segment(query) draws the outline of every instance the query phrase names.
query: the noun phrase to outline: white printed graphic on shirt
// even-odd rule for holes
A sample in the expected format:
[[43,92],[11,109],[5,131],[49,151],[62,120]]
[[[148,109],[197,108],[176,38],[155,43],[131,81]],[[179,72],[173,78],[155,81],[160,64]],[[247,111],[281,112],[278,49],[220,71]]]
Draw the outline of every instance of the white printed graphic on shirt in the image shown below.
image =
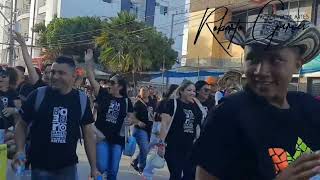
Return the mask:
[[153,107],[149,106],[147,107],[148,113],[148,120],[150,121],[154,121],[154,114]]
[[52,128],[51,133],[51,142],[54,143],[58,143],[63,144],[61,143],[66,143],[67,129],[67,117],[68,111],[66,108],[60,107],[54,107],[53,112]]
[[8,107],[8,98],[6,97],[1,97],[1,100],[3,104],[4,108]]
[[106,121],[115,124],[117,123],[117,120],[119,115],[120,109],[120,103],[116,102],[118,101],[112,100],[110,102],[109,108],[106,114]]
[[187,133],[194,133],[194,126],[193,128],[194,120],[194,115],[192,111],[190,110],[184,109],[184,111],[186,119],[184,125],[184,132]]

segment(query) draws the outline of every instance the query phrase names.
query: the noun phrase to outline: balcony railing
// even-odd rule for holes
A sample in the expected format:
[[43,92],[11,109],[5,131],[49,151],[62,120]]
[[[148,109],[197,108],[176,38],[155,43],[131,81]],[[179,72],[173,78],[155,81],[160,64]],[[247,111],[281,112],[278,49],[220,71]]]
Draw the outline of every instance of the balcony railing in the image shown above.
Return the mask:
[[22,8],[22,10],[21,8],[18,14],[18,15],[27,14],[25,13],[30,13],[30,6],[32,5],[28,4],[24,4]]
[[40,0],[38,6],[39,8],[45,6],[46,4],[46,0]]
[[186,62],[186,66],[195,67],[209,67],[215,69],[222,69],[220,70],[229,69],[242,69],[242,65],[241,60],[240,58],[219,59],[207,58],[200,58],[198,64],[198,59],[187,59]]

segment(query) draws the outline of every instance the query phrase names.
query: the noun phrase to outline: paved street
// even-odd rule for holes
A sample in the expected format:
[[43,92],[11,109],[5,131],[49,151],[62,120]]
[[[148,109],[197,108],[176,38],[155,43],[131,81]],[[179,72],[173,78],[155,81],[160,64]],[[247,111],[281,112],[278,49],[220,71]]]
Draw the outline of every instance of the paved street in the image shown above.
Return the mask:
[[[136,173],[133,169],[129,167],[130,161],[131,161],[129,157],[126,157],[124,155],[121,161],[119,174],[118,179],[121,180],[141,180],[142,178],[141,176]],[[84,147],[80,145],[79,144],[78,149],[79,163],[78,168],[80,180],[88,180],[88,177],[90,168],[84,151]],[[165,169],[158,170],[156,171],[156,175],[153,180],[165,180],[169,179],[169,174],[167,168],[163,168]],[[20,178],[20,179],[14,176],[10,168],[7,176],[7,180],[28,180],[31,178]]]

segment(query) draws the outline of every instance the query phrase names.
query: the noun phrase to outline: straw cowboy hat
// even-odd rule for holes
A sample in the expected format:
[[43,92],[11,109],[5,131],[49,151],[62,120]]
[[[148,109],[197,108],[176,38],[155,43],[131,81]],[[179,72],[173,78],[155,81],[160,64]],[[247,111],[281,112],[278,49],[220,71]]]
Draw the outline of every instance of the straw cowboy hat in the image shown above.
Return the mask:
[[237,70],[230,70],[226,72],[223,77],[219,79],[217,83],[219,87],[224,87],[228,78],[235,77],[233,78],[239,79],[239,83],[241,82],[242,72]]
[[243,48],[248,45],[262,45],[268,47],[299,47],[301,50],[301,56],[304,64],[310,61],[318,55],[320,50],[319,46],[320,42],[320,32],[312,23],[307,21],[303,21],[299,24],[293,20],[290,16],[284,15],[268,15],[262,14],[257,17],[255,25],[251,27],[245,32],[241,31],[238,27],[235,31],[235,28],[225,28],[225,35],[226,39],[235,44],[242,46]]

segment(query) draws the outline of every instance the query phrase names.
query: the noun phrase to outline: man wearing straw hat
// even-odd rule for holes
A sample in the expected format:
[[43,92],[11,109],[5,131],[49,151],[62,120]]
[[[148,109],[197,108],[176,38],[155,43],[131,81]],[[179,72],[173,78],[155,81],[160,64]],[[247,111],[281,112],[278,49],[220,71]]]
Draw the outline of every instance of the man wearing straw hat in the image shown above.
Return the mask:
[[295,180],[315,178],[320,172],[320,122],[319,117],[320,103],[311,96],[300,92],[288,92],[288,86],[294,73],[298,72],[302,65],[310,61],[319,54],[320,32],[309,22],[304,21],[299,25],[288,16],[268,15],[260,15],[257,19],[257,23],[244,34],[237,30],[226,31],[226,36],[231,42],[242,46],[245,51],[245,72],[247,79],[247,84],[244,90],[228,97],[209,115],[204,131],[194,147],[193,159],[197,166],[197,180],[269,180],[273,179],[280,180]]
[[217,83],[220,89],[220,90],[215,93],[215,99],[216,105],[218,105],[223,97],[236,92],[240,91],[242,89],[241,84],[241,80],[242,74],[240,71],[236,70],[228,70],[221,79],[219,79],[218,83]]

